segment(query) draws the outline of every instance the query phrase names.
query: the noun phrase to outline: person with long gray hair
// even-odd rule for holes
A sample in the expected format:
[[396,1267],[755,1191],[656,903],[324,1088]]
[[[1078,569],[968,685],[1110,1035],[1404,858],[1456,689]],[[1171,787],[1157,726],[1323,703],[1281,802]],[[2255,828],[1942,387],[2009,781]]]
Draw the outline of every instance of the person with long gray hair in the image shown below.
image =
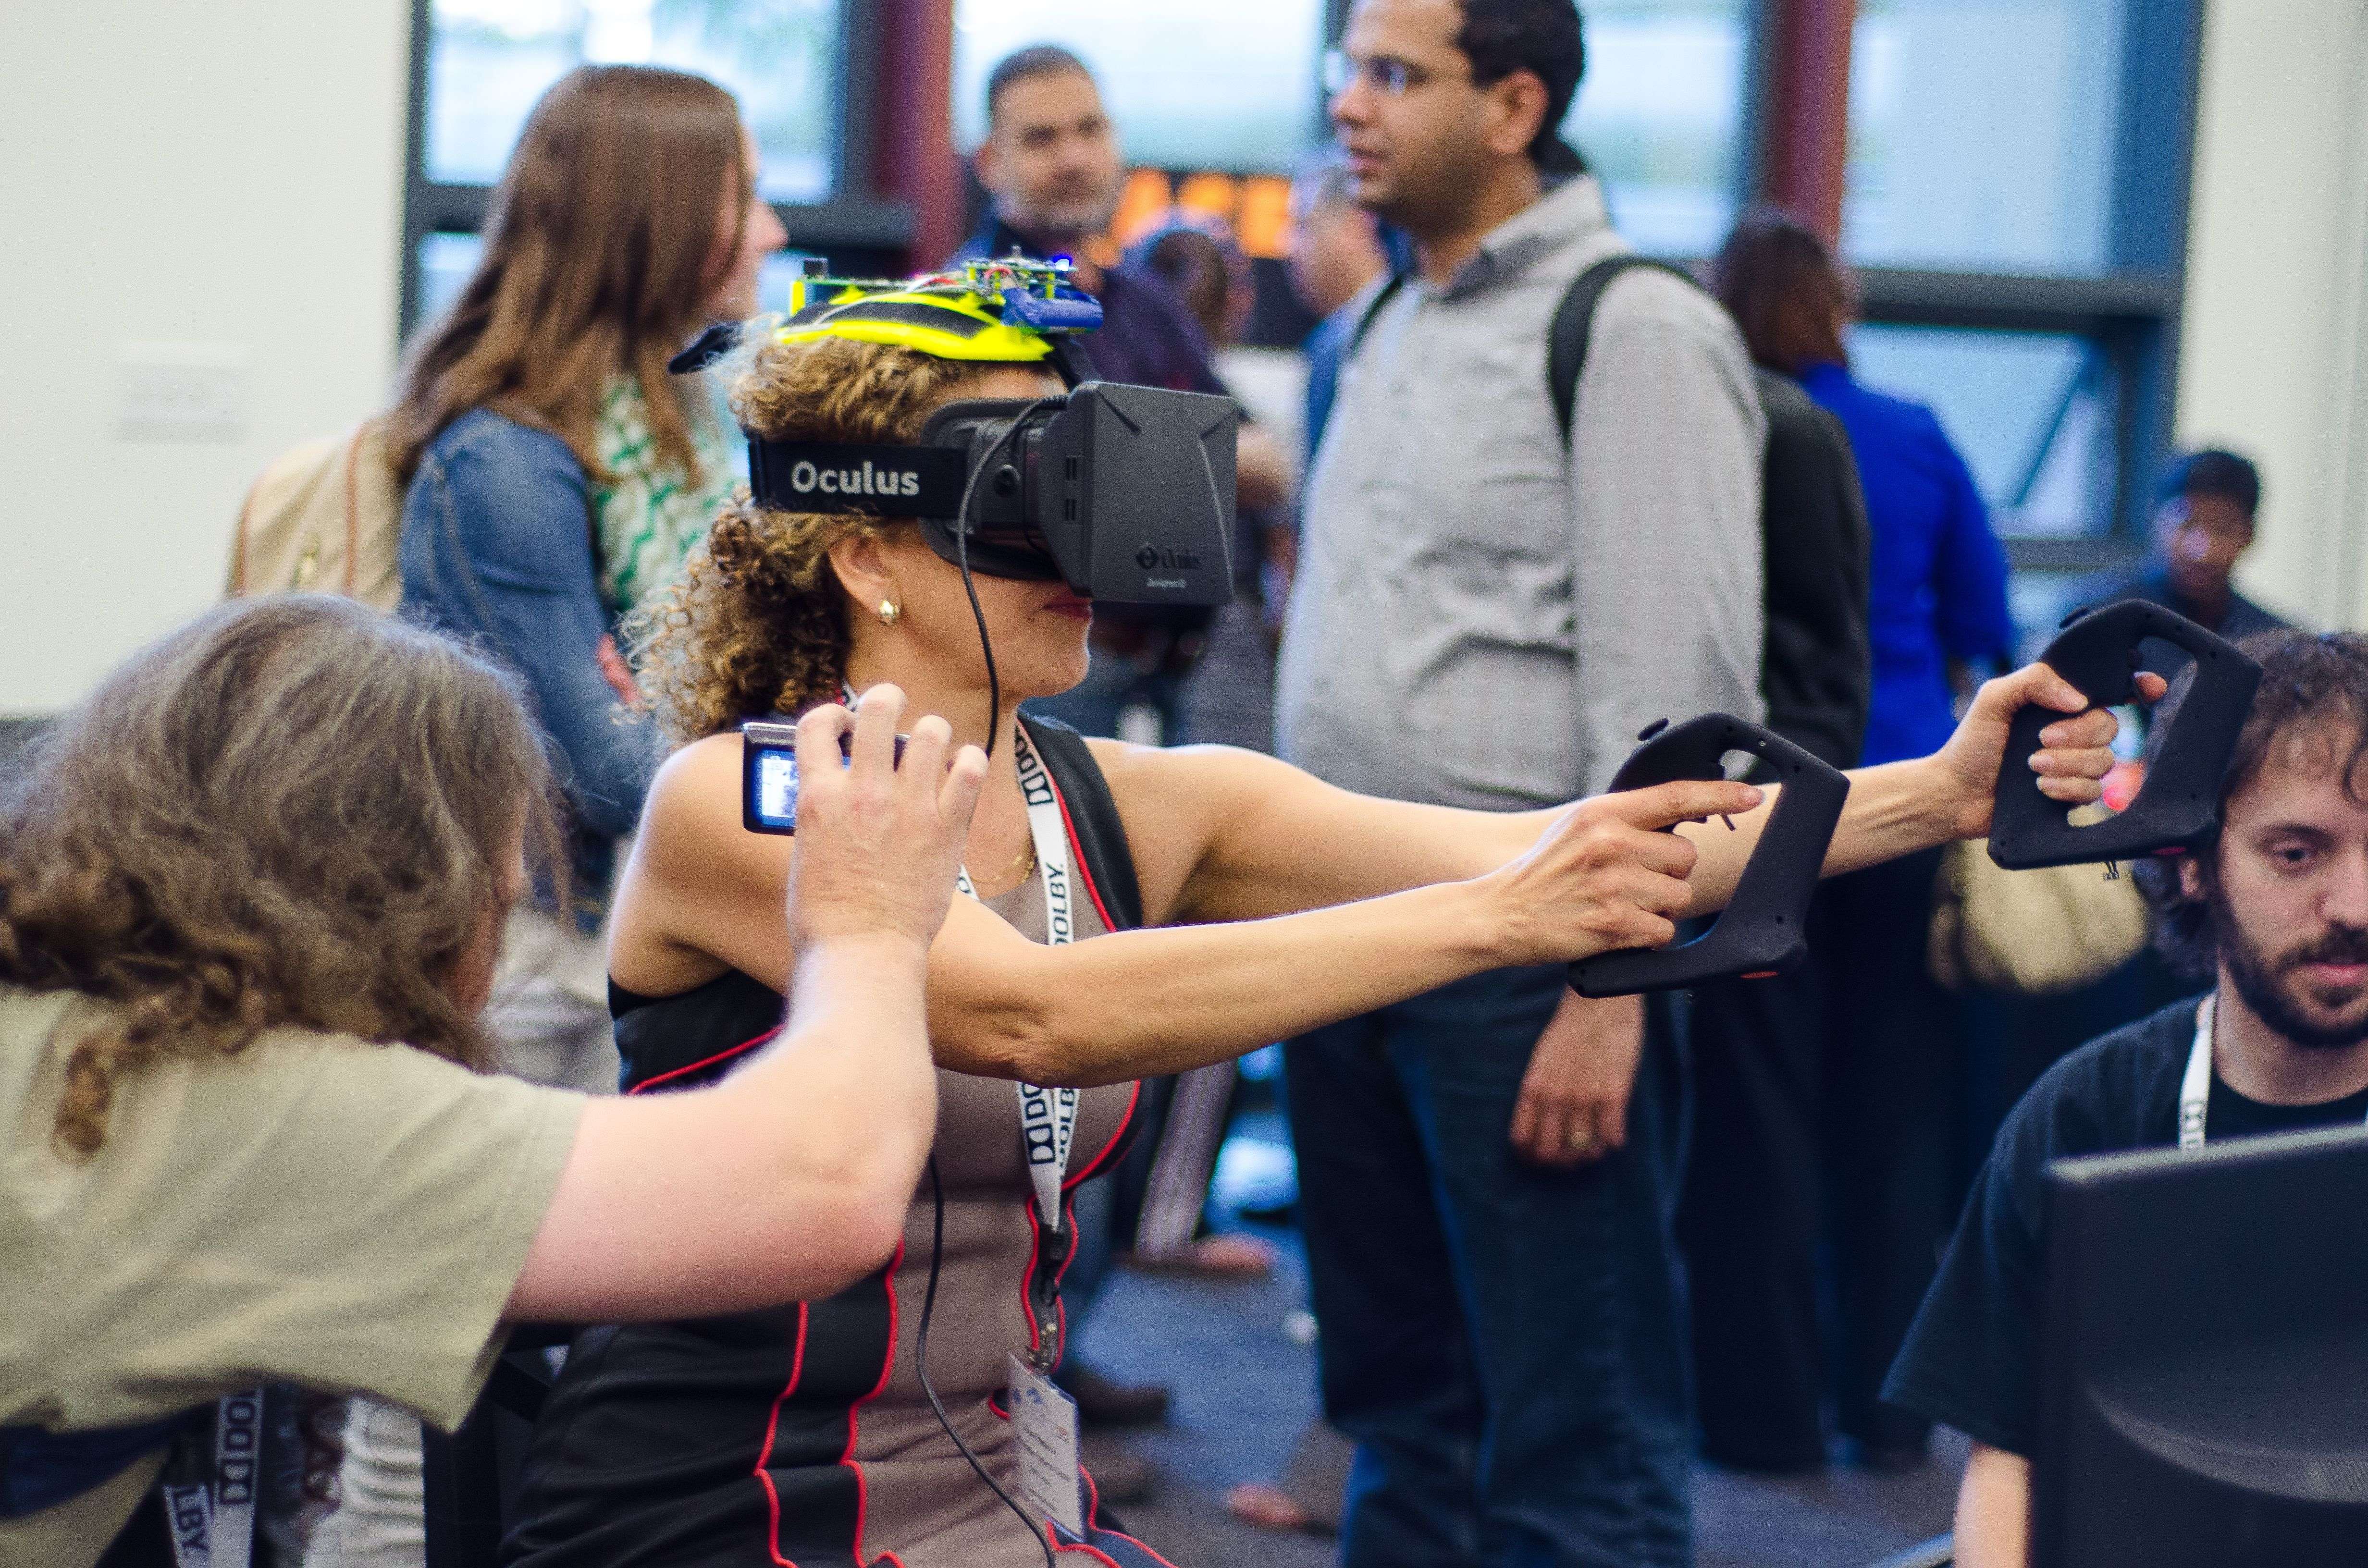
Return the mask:
[[[470,1410],[514,1321],[610,1322],[722,1312],[834,1292],[888,1257],[936,1123],[921,983],[985,766],[937,719],[916,721],[900,765],[892,749],[905,699],[890,686],[804,718],[799,863],[782,910],[797,948],[795,1001],[775,1040],[714,1088],[644,1102],[541,1087],[491,1072],[495,1048],[481,1020],[507,910],[537,879],[563,878],[545,755],[515,678],[457,643],[341,599],[297,596],[231,604],[138,652],[38,741],[0,790],[0,1123],[10,1131],[0,1203],[0,1562],[88,1568],[127,1528],[165,1550],[165,1510],[152,1501],[169,1450],[214,1425],[211,1403],[271,1382],[390,1401],[449,1429]],[[852,729],[852,767],[819,766]]]

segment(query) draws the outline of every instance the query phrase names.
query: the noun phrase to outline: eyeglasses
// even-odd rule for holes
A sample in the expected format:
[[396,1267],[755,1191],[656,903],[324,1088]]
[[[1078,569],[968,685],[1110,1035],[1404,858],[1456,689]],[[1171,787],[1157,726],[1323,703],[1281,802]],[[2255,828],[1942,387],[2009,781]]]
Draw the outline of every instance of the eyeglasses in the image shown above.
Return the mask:
[[[1396,58],[1383,56],[1360,60],[1338,49],[1328,50],[1324,56],[1322,82],[1327,96],[1338,97],[1360,82],[1383,97],[1398,97],[1437,80],[1454,79],[1449,74],[1435,72]],[[1469,72],[1452,74],[1468,79]]]

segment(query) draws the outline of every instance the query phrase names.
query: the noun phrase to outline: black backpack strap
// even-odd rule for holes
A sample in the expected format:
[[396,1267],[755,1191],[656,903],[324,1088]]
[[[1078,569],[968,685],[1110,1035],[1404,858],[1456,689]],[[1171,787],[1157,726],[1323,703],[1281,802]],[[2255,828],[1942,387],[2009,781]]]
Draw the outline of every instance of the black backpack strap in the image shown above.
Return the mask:
[[1604,290],[1622,273],[1639,267],[1663,271],[1700,288],[1691,274],[1677,266],[1638,255],[1629,254],[1610,257],[1590,267],[1576,279],[1563,297],[1551,324],[1548,343],[1548,383],[1564,444],[1567,448],[1572,438],[1578,382],[1588,351],[1593,313]]
[[1354,358],[1376,317],[1406,282],[1407,273],[1400,271],[1392,274],[1360,315],[1345,346],[1341,357],[1342,364]]
[[1770,728],[1837,768],[1858,765],[1872,696],[1868,612],[1870,536],[1861,486],[1846,428],[1789,378],[1758,368],[1754,376],[1768,430],[1762,470],[1763,597],[1765,618],[1761,687]]
[[1113,929],[1137,928],[1144,923],[1143,903],[1125,830],[1110,788],[1083,735],[1060,722],[1023,712],[1019,719],[1057,788],[1098,903]]

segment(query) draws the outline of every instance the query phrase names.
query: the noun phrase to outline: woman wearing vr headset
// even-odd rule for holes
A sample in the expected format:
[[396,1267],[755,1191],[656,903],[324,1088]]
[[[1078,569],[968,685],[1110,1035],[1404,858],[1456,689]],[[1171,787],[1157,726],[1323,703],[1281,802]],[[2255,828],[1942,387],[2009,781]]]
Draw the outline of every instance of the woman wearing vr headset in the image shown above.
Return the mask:
[[[745,830],[740,722],[814,709],[887,680],[992,756],[953,909],[930,953],[929,1004],[941,1108],[936,1148],[897,1256],[882,1272],[829,1299],[727,1318],[598,1331],[579,1341],[539,1426],[508,1560],[538,1568],[625,1560],[696,1565],[839,1562],[1019,1568],[1065,1548],[1145,1568],[1163,1560],[1111,1527],[1033,1408],[1061,1346],[1058,1277],[1069,1245],[1065,1195],[1123,1148],[1138,1077],[1201,1065],[1503,965],[1554,963],[1671,939],[1674,920],[1722,906],[1770,813],[1759,790],[1729,782],[1676,782],[1539,813],[1477,813],[1353,796],[1267,756],[1224,748],[1145,749],[1080,736],[1018,710],[1083,676],[1092,607],[1050,562],[971,527],[969,501],[924,520],[830,507],[815,474],[907,468],[931,415],[954,400],[1057,397],[1053,346],[961,290],[919,288],[801,312],[744,358],[734,405],[755,441],[801,445],[757,454],[758,495],[724,508],[643,638],[642,677],[673,741],[620,889],[609,969],[630,1091],[656,1093],[711,1081],[770,1033],[792,947],[778,911],[796,841]],[[1826,868],[1837,872],[1986,829],[2010,715],[2027,702],[2078,713],[2081,698],[2037,667],[1991,683],[1943,753],[1859,775]],[[2111,717],[2095,712],[2053,724],[2033,764],[2052,797],[2088,801],[2110,763]]]

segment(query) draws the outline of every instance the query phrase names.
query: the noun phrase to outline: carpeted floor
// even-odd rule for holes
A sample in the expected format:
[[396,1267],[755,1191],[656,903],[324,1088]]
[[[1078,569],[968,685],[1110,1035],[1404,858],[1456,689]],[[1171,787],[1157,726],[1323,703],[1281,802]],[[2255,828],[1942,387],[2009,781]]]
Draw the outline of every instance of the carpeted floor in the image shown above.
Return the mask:
[[[1080,1347],[1100,1369],[1129,1381],[1163,1381],[1176,1392],[1170,1421],[1161,1427],[1115,1437],[1089,1434],[1087,1464],[1099,1447],[1120,1443],[1157,1464],[1162,1482],[1155,1501],[1122,1510],[1128,1528],[1181,1568],[1329,1568],[1334,1553],[1326,1538],[1271,1534],[1240,1524],[1224,1511],[1222,1494],[1238,1481],[1272,1479],[1314,1409],[1312,1351],[1291,1344],[1281,1330],[1282,1318],[1304,1299],[1299,1265],[1288,1252],[1275,1278],[1254,1283],[1221,1283],[1121,1272],[1081,1334]],[[1819,1478],[1772,1480],[1702,1470],[1696,1485],[1701,1568],[1859,1568],[1946,1529],[1964,1449],[1952,1438],[1925,1470],[1905,1477],[1873,1477],[1837,1467]]]

